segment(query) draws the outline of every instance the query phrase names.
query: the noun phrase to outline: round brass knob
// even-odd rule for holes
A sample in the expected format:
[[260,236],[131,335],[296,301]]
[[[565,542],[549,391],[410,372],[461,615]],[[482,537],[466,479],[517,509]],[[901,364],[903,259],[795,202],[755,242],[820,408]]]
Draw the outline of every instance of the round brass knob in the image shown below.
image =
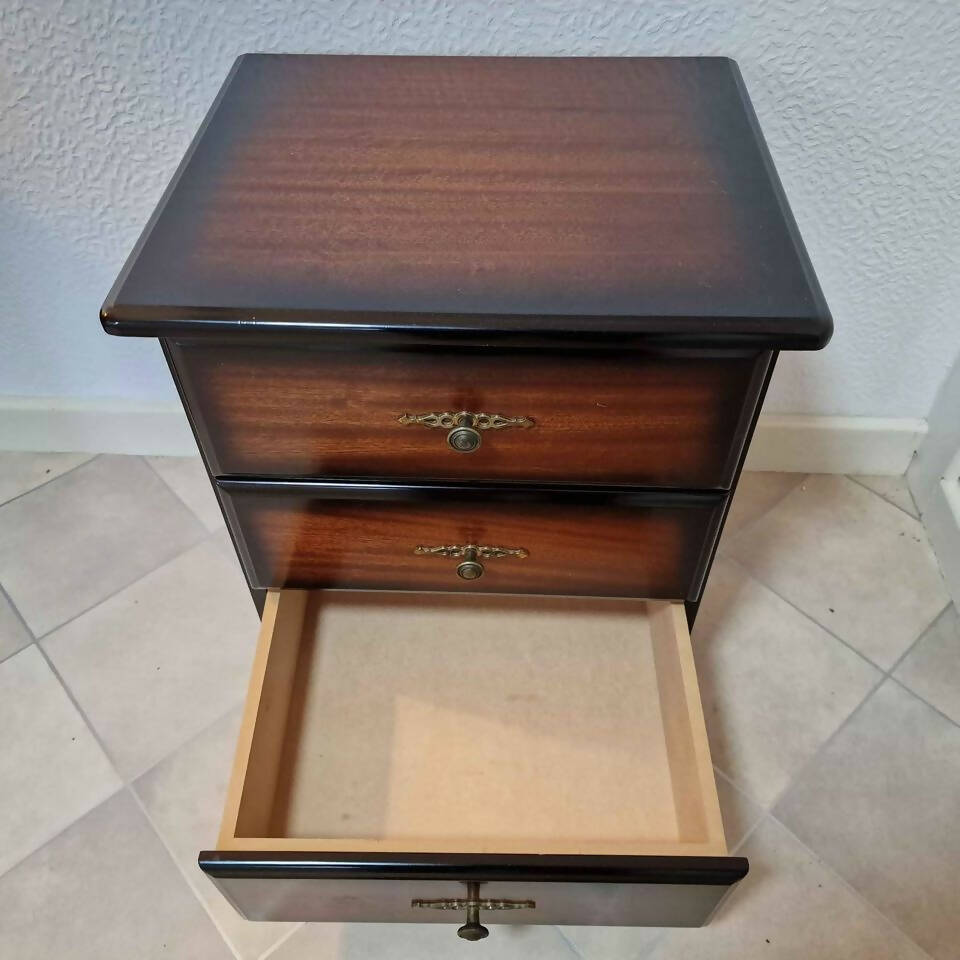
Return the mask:
[[473,580],[478,579],[484,574],[484,566],[477,558],[477,551],[474,549],[468,549],[464,555],[465,558],[456,568],[457,575],[462,579],[467,580]]
[[[457,935],[462,938],[469,941],[477,941],[486,938],[489,934],[489,930],[476,919],[468,920],[469,921],[457,929]],[[468,919],[470,916],[470,911],[468,911]]]
[[480,447],[482,439],[480,432],[470,425],[462,424],[450,430],[447,435],[447,442],[453,450],[466,453],[474,452]]

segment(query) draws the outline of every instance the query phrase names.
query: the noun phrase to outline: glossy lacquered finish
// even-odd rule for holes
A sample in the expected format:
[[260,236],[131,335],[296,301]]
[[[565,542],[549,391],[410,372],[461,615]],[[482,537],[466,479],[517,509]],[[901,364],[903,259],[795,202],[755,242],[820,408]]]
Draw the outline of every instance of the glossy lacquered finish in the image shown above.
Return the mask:
[[[489,58],[255,55],[238,59],[100,311],[107,333],[159,337],[263,621],[218,850],[202,853],[199,863],[243,915],[259,920],[447,922],[453,931],[464,917],[413,903],[438,898],[535,901],[534,908],[481,912],[480,923],[691,925],[703,924],[748,865],[727,851],[687,627],[695,612],[779,349],[819,349],[831,338],[832,322],[735,63],[725,58]],[[300,761],[359,754],[343,747],[358,725],[331,726],[330,749],[316,749],[297,706],[305,677],[325,678],[307,652],[330,650],[296,618],[297,590],[264,596],[264,590],[330,588],[661,598],[648,647],[638,647],[632,611],[619,655],[573,663],[571,690],[601,662],[628,691],[591,684],[601,706],[580,711],[595,718],[606,704],[641,704],[660,713],[603,724],[598,756],[615,741],[608,732],[641,730],[631,744],[664,751],[662,769],[635,766],[642,790],[619,774],[600,787],[602,806],[584,793],[597,768],[564,784],[586,808],[571,827],[556,827],[532,804],[539,840],[431,841],[417,848],[423,804],[436,798],[438,780],[428,768],[407,825],[386,842],[375,829],[343,834],[359,803],[332,804],[334,834],[282,830],[275,814],[294,795],[310,807],[319,793]],[[361,656],[358,669],[319,689],[335,720],[384,708],[391,734],[398,717],[384,691],[397,676],[396,660]],[[414,422],[417,414],[464,412],[524,419],[523,426],[464,435],[470,454],[450,449],[445,431]],[[429,692],[454,686],[422,680],[450,652],[449,635],[470,639],[466,597],[445,597],[458,621],[416,630],[410,648],[422,655],[424,635],[443,641],[414,671]],[[519,800],[531,798],[530,750],[517,748],[519,726],[504,725],[516,704],[496,701],[494,722],[511,733],[508,746],[495,749],[492,783],[512,754],[520,780],[503,823],[515,827]],[[624,856],[634,824],[607,847],[595,847],[599,810],[648,813],[662,828]],[[530,621],[509,616],[498,623],[509,657],[488,643],[493,678],[530,636]],[[468,723],[422,724],[424,744],[440,730],[474,731],[477,673],[453,697]],[[657,686],[639,697],[623,666],[637,650],[652,652]],[[536,721],[543,719],[544,665],[561,663],[552,626],[547,654],[531,654]],[[435,752],[389,736],[412,770]],[[375,816],[395,792],[359,777]],[[414,602],[419,619],[431,608],[413,593],[363,595]],[[397,614],[389,614],[383,642],[400,644]],[[355,767],[320,784],[353,784]],[[655,786],[671,788],[658,815]],[[467,811],[487,815],[495,804],[474,802]],[[455,659],[468,672],[475,645]],[[464,830],[459,798],[449,819]],[[630,802],[608,802],[619,784]],[[468,603],[529,600],[486,596]],[[372,681],[373,662],[389,672]]]
[[413,908],[412,901],[419,898],[453,898],[465,896],[467,882],[481,882],[481,897],[534,901],[534,909],[480,912],[483,924],[581,924],[653,926],[702,926],[730,887],[748,873],[747,859],[736,857],[589,856],[449,854],[313,855],[288,852],[240,852],[204,851],[198,864],[245,917],[252,920],[301,921],[459,923],[453,912]]
[[[219,481],[227,513],[241,534],[248,579],[253,587],[365,588],[696,599],[725,500],[723,494],[659,495],[625,489],[550,489],[480,485],[406,485]],[[464,582],[456,573],[458,560],[416,553],[417,546],[473,544],[525,550],[528,556],[488,560],[482,578]]]
[[[171,344],[168,352],[206,445],[213,472],[218,475],[499,480],[629,484],[691,488],[729,488],[769,358],[769,354],[684,354],[646,351],[620,355],[564,351],[445,349],[337,349],[316,344],[258,345],[207,340]],[[446,443],[447,429],[401,422],[402,415],[462,410],[528,419],[528,424],[482,431],[480,449],[463,454]]]
[[550,341],[587,335],[594,344],[627,336],[659,344],[818,348],[830,338],[831,322],[735,65],[725,58],[474,58],[251,55],[238,61],[160,206],[103,307],[102,321],[110,333],[165,336],[297,330],[371,332],[397,338],[474,332],[492,341],[519,336]]

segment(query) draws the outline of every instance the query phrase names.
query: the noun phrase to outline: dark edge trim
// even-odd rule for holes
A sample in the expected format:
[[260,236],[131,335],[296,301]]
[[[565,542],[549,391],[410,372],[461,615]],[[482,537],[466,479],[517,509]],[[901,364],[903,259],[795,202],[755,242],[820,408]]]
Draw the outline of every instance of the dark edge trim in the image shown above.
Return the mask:
[[258,588],[250,587],[250,592],[259,617],[262,618],[265,601],[268,590],[265,588]]
[[[251,552],[247,545],[244,529],[237,514],[235,502],[229,491],[223,491],[217,478],[215,482],[218,497],[221,497],[225,517],[227,518],[227,527],[232,538],[239,562],[259,613],[262,618],[262,610],[268,588],[259,584],[259,579],[256,571]],[[262,600],[258,597],[262,593]],[[254,587],[255,582],[258,586]]]
[[688,625],[692,630],[691,603],[694,616],[715,556],[723,526],[738,481],[775,361],[775,354],[768,351],[759,357],[753,371],[733,442],[723,474],[729,477],[731,486],[727,500],[719,506],[713,518],[701,552],[687,600]]
[[761,405],[763,396],[769,377],[769,371],[774,359],[774,353],[770,350],[757,355],[749,381],[734,434],[723,469],[723,476],[729,490],[733,486],[749,443],[758,410]]
[[188,402],[185,387],[181,379],[173,356],[174,348],[166,339],[160,338],[159,342],[195,441],[207,476],[217,500],[255,606],[261,616],[266,592],[252,586],[248,570],[253,568],[246,565],[244,558],[247,554],[246,548],[235,531],[239,530],[228,497],[222,495],[208,460],[208,452],[213,448],[201,441],[201,432],[205,429],[196,420],[194,414],[198,407]]
[[[420,335],[407,340],[398,339],[393,329],[369,337],[370,329],[344,334],[324,329],[298,334],[263,328],[239,338],[228,334],[207,337],[175,336],[166,339],[178,349],[186,353],[193,347],[232,346],[316,350],[347,354],[358,351],[377,351],[386,354],[461,354],[468,356],[479,347],[488,355],[520,356],[536,346],[538,354],[549,355],[603,358],[613,352],[610,343],[602,343],[598,346],[588,334],[539,345],[518,340],[501,341],[482,335],[462,336],[455,332],[448,335]],[[634,345],[630,351],[649,357],[677,358],[722,361],[733,359],[755,358],[765,351],[741,346],[714,347],[661,345],[648,342]]]
[[700,593],[694,599],[686,601],[685,605],[689,627],[692,631],[702,597],[702,590],[718,549],[726,519],[740,479],[750,445],[775,366],[779,354],[773,353],[770,359],[745,440],[730,493],[723,507],[705,571]]
[[493,881],[510,882],[656,883],[686,885],[732,885],[747,875],[749,864],[744,857],[625,856],[477,854],[389,854],[254,851],[248,852],[202,851],[197,859],[200,869],[214,878],[352,879]]
[[[728,494],[714,509],[707,528],[686,596],[684,599],[685,605],[697,601],[702,594],[710,570],[722,527],[723,520],[726,515],[732,494]],[[689,609],[688,614],[688,628],[692,628],[692,623],[689,618]]]
[[215,478],[217,487],[226,493],[292,494],[319,499],[427,502],[441,500],[455,500],[496,502],[573,504],[648,507],[713,507],[721,504],[725,496],[724,491],[696,491],[617,486],[591,486],[560,484],[509,483],[477,481],[412,482],[350,479],[333,481],[286,479],[268,479],[232,476]]
[[[822,349],[830,341],[834,329],[832,316],[810,259],[763,133],[757,116],[738,65],[734,59],[727,60],[734,83],[739,94],[765,168],[767,172],[798,258],[818,309],[818,315],[807,322],[811,327],[814,322],[820,326],[809,334],[814,343],[811,349]],[[784,343],[775,345],[780,349],[793,349]]]
[[833,322],[829,322],[826,334],[820,319],[811,333],[811,318],[749,317],[637,317],[480,314],[409,314],[312,310],[297,311],[266,308],[219,308],[195,306],[136,306],[107,302],[101,310],[101,321],[107,333],[124,336],[205,337],[270,334],[293,338],[322,334],[331,338],[347,338],[376,333],[378,342],[398,345],[434,342],[482,346],[502,343],[514,347],[540,347],[554,343],[568,347],[588,346],[594,349],[627,349],[644,347],[761,350],[774,349],[816,350],[828,341]]
[[[221,86],[192,140],[134,246],[124,263],[100,310],[100,320],[106,333],[117,333],[114,311],[117,298],[142,249],[146,244],[154,228],[200,143],[203,136],[217,111],[241,65],[247,54],[237,57]],[[166,335],[167,326],[157,326],[152,330],[152,336]]]
[[193,380],[189,375],[187,365],[180,362],[184,352],[184,344],[174,339],[161,338],[168,364],[182,402],[190,420],[194,435],[211,479],[223,473],[221,469],[212,435],[203,416],[204,406],[199,400],[194,389]]

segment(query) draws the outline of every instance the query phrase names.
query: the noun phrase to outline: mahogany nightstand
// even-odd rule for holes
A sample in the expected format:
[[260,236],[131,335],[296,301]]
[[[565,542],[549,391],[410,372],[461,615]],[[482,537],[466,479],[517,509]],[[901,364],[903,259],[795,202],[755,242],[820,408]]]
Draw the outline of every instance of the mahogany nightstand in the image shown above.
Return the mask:
[[735,64],[727,59],[532,59],[246,55],[234,67],[100,313],[108,333],[160,338],[263,622],[219,843],[199,863],[245,917],[268,920],[464,922],[460,935],[478,940],[492,923],[698,925],[748,866],[727,852],[688,635],[778,350],[824,347],[833,326]]

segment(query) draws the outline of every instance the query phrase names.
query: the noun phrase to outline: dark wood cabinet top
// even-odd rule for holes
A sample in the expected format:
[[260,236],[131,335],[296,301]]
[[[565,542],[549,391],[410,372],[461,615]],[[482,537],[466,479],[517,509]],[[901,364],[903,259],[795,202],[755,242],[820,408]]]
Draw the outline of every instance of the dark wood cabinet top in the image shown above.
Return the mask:
[[624,338],[671,346],[749,345],[799,349],[822,347],[833,327],[735,64],[725,58],[442,58],[256,54],[240,57],[101,311],[105,329],[116,334],[169,336],[232,333],[376,330],[415,337],[460,333],[490,340],[521,335],[545,341],[581,336],[595,342]]

